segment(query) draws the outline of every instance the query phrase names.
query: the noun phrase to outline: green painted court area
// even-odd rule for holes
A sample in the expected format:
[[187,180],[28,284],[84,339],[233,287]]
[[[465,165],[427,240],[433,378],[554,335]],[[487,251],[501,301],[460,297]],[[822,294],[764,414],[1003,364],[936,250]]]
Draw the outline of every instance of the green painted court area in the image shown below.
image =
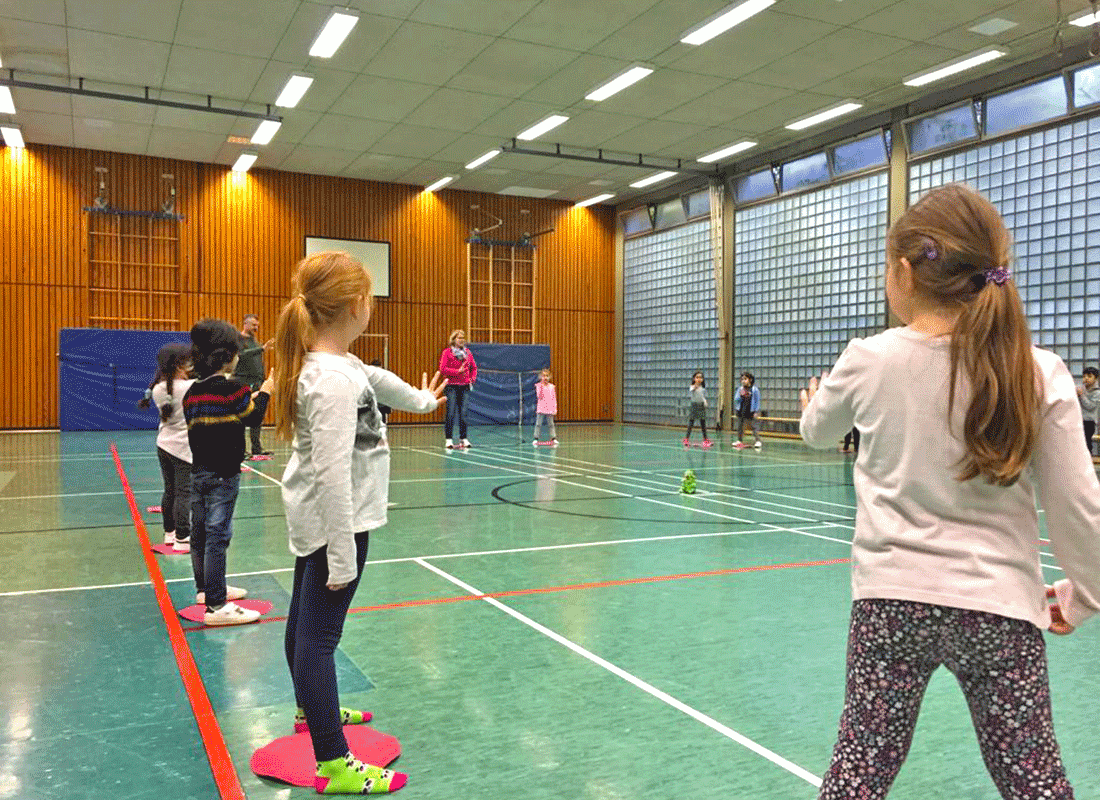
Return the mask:
[[[337,658],[344,704],[371,710],[376,728],[400,738],[404,751],[396,766],[411,776],[402,798],[633,800],[637,798],[811,798],[829,759],[843,696],[849,589],[848,557],[855,516],[851,455],[810,451],[800,442],[767,440],[762,451],[732,451],[727,435],[714,451],[683,450],[673,430],[614,425],[561,425],[559,449],[533,448],[508,427],[473,431],[471,452],[446,453],[438,428],[394,428],[390,524],[372,535],[369,559]],[[0,642],[1,798],[209,800],[218,792],[109,447],[115,442],[150,538],[162,538],[160,518],[144,509],[161,501],[154,433],[0,434]],[[187,631],[185,637],[247,798],[303,798],[317,795],[255,778],[247,765],[253,750],[291,730],[294,702],[282,648],[281,621],[250,626]],[[991,800],[998,795],[982,763],[963,698],[950,674],[941,669],[929,688],[909,759],[891,793],[892,800]],[[232,580],[285,615],[292,568],[278,484],[288,449],[278,445],[274,461],[251,463],[242,480],[228,564]],[[1067,638],[1048,637],[1056,727],[1078,798],[1100,798],[1100,761],[1094,722],[1100,711],[1100,622]],[[194,602],[189,562],[185,556],[155,557],[176,606]],[[679,494],[680,477],[690,467],[698,477],[697,495]],[[1061,575],[1044,544],[1047,578]]]

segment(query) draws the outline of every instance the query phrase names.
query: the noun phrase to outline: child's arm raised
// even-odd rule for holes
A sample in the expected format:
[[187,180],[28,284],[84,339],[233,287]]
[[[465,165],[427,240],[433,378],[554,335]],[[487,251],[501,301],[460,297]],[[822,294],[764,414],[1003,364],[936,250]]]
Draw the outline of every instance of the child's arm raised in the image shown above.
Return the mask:
[[421,388],[417,389],[403,380],[395,374],[379,367],[369,367],[368,376],[378,402],[394,409],[423,414],[432,413],[444,399],[442,395],[448,380],[439,381],[441,375],[437,371],[431,381],[427,381],[427,372],[422,374]]
[[810,391],[803,390],[799,398],[805,402],[800,421],[800,432],[807,445],[816,449],[833,447],[854,425],[854,410],[851,404],[851,392],[859,371],[856,362],[860,356],[854,351],[855,339],[841,355],[832,371],[824,373],[820,382],[811,378]]

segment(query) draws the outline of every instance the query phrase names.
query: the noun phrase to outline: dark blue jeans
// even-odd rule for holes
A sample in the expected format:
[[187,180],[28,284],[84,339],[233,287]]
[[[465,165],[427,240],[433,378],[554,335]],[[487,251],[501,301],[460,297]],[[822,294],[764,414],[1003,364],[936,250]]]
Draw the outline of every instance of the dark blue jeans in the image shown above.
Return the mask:
[[459,439],[467,438],[467,426],[465,408],[465,399],[470,387],[466,385],[448,385],[445,389],[445,395],[447,399],[445,426],[445,437],[451,440],[456,417],[459,425]]
[[292,677],[297,704],[305,713],[317,761],[325,761],[344,756],[349,750],[342,728],[335,665],[334,652],[340,641],[345,620],[361,577],[368,550],[368,531],[355,534],[357,571],[355,579],[342,589],[334,591],[328,589],[327,547],[322,547],[307,556],[296,558],[292,592],[285,636],[285,653]]
[[205,601],[207,608],[216,609],[226,603],[226,554],[232,534],[232,517],[239,490],[240,474],[229,477],[223,477],[196,467],[191,475],[191,557],[197,591],[206,593]]

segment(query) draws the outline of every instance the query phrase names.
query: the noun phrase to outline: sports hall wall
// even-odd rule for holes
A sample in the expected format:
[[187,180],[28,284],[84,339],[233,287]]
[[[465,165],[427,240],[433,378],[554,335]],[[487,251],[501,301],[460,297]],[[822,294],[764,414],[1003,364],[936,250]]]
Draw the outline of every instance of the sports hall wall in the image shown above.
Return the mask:
[[165,174],[173,175],[177,191],[176,212],[185,218],[178,225],[178,278],[165,267],[139,287],[150,293],[132,301],[152,303],[150,329],[185,330],[203,316],[222,317],[237,325],[245,313],[258,313],[265,337],[273,334],[278,311],[288,296],[293,265],[303,256],[304,236],[391,241],[391,297],[378,299],[368,333],[389,333],[389,367],[410,380],[433,368],[452,328],[465,327],[467,280],[465,239],[474,223],[469,206],[473,203],[505,220],[502,239],[552,227],[557,231],[539,238],[534,322],[536,342],[551,345],[556,383],[563,386],[559,420],[607,420],[612,418],[614,322],[614,213],[608,206],[581,210],[563,202],[446,190],[430,195],[417,187],[258,169],[240,175],[223,166],[33,144],[26,149],[0,148],[0,368],[8,378],[0,399],[0,428],[48,428],[57,426],[58,394],[56,354],[60,327],[136,327],[91,319],[108,315],[138,316],[130,310],[104,311],[89,286],[89,213],[85,211],[97,193],[95,167],[106,167],[107,197],[113,208],[152,211],[165,201]]

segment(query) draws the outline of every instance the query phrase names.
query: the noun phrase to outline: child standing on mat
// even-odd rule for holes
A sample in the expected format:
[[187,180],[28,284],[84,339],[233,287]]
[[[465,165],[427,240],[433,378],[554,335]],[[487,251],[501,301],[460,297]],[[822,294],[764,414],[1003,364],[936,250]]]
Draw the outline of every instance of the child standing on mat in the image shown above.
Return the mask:
[[157,354],[158,370],[139,407],[147,408],[152,404],[158,409],[160,418],[156,443],[164,490],[161,503],[165,545],[169,545],[176,553],[190,553],[190,492],[192,455],[188,441],[188,430],[183,411],[183,397],[194,381],[189,378],[191,362],[191,347],[181,343],[169,343],[160,348]]
[[446,393],[447,405],[444,427],[445,431],[445,449],[454,449],[452,436],[456,418],[458,423],[461,448],[470,448],[471,444],[467,438],[466,397],[476,381],[477,367],[473,355],[467,347],[464,331],[456,330],[451,333],[449,340],[449,347],[443,350],[440,356],[438,371],[447,381]]
[[1090,457],[1093,453],[1093,437],[1096,431],[1096,420],[1100,412],[1100,386],[1098,380],[1100,373],[1095,367],[1088,367],[1083,370],[1082,386],[1077,387],[1078,399],[1082,410],[1085,441]]
[[754,437],[754,446],[757,450],[762,448],[762,443],[759,436],[759,424],[755,418],[760,406],[760,391],[755,385],[755,379],[752,373],[746,371],[741,374],[741,388],[737,391],[736,402],[736,408],[738,416],[738,439],[735,445],[736,449],[742,449],[746,446],[741,441],[744,431],[745,423],[748,422]]
[[[1057,355],[1034,347],[1009,269],[1011,235],[989,201],[964,185],[954,184],[932,191],[904,213],[887,234],[886,291],[892,311],[907,325],[848,345],[829,375],[802,392],[801,435],[811,447],[828,448],[855,423],[861,428],[863,453],[854,466],[858,509],[852,552],[853,597],[845,700],[836,747],[819,798],[884,798],[907,755],[925,687],[940,664],[954,673],[967,700],[985,763],[1002,797],[1017,800],[1066,800],[1073,797],[1053,730],[1043,629],[1066,635],[1100,609],[1100,485],[1090,459],[1081,447],[1082,420],[1072,375]],[[1036,489],[1045,511],[1051,546],[1066,577],[1046,592],[1040,561]]]
[[315,789],[323,794],[370,794],[396,791],[406,784],[407,775],[360,762],[350,751],[341,726],[365,721],[370,715],[339,707],[334,655],[348,611],[362,575],[368,547],[368,532],[386,524],[390,452],[378,404],[423,415],[436,409],[447,382],[437,385],[438,372],[429,385],[425,373],[419,391],[385,369],[364,364],[347,350],[367,327],[372,303],[371,278],[361,263],[344,252],[325,252],[309,256],[298,265],[294,280],[295,297],[283,307],[277,326],[275,400],[278,436],[293,441],[293,451],[283,475],[282,492],[291,550],[296,557],[292,591],[285,636],[285,652],[298,706],[294,729],[309,731],[317,763]]
[[193,460],[191,479],[191,555],[197,593],[196,602],[205,606],[204,623],[208,625],[234,625],[255,622],[260,615],[233,602],[246,596],[246,590],[226,585],[226,556],[232,533],[232,517],[239,490],[241,464],[244,454],[244,428],[262,424],[272,386],[272,377],[268,377],[254,394],[246,384],[229,376],[236,364],[240,336],[227,322],[215,319],[203,319],[191,329],[193,368],[197,378],[184,396],[183,407]]
[[540,436],[544,422],[548,423],[549,441],[552,446],[558,446],[554,418],[557,412],[556,386],[551,382],[552,376],[551,372],[548,368],[541,371],[539,381],[535,386],[537,401],[533,446],[538,446],[541,441]]
[[690,439],[694,424],[698,420],[703,440],[702,447],[709,447],[713,444],[707,435],[706,424],[706,417],[707,403],[704,374],[699,370],[692,374],[692,380],[688,393],[692,402],[689,414],[689,423],[683,442],[684,447],[690,446]]

